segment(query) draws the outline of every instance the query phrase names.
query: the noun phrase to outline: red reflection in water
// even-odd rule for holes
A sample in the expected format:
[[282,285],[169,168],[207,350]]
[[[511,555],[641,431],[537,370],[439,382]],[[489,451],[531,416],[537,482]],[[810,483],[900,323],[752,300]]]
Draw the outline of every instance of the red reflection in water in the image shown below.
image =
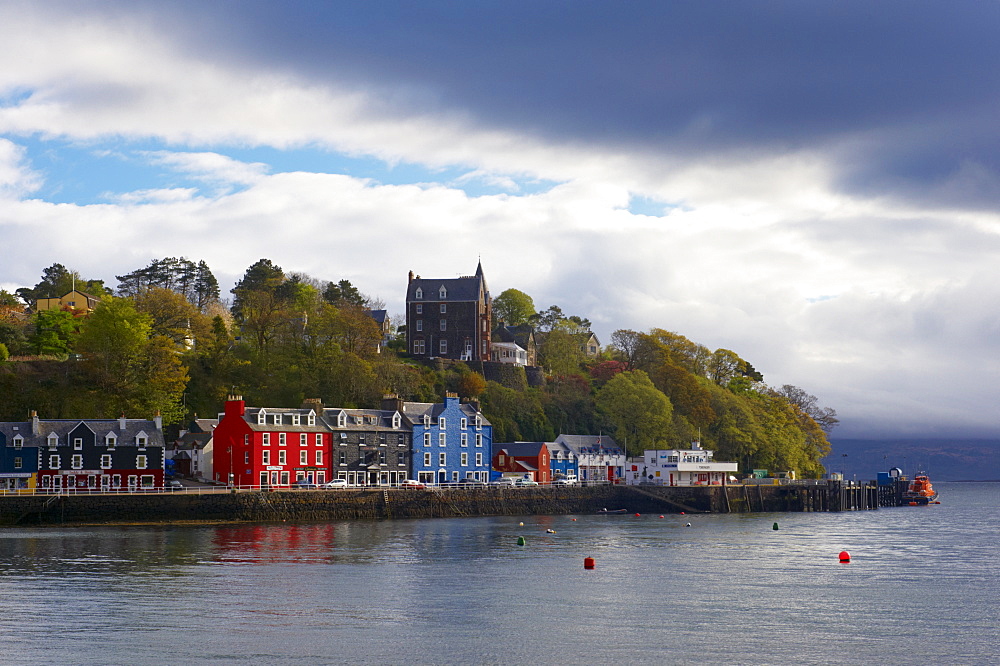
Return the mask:
[[215,561],[229,563],[290,563],[329,559],[336,545],[336,526],[332,524],[284,524],[279,525],[248,525],[219,527],[215,530],[212,541],[216,551]]

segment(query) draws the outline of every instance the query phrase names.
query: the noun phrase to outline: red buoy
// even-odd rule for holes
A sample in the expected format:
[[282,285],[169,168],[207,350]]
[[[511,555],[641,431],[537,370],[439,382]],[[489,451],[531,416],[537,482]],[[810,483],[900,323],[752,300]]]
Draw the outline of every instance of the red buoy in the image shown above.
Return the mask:
[[635,513],[635,515],[634,513],[635,517],[639,517],[640,515],[640,513]]
[[661,518],[661,519],[665,517],[662,515],[660,515],[659,518]]
[[584,560],[584,569],[595,569],[595,559],[591,557],[586,557]]
[[685,515],[685,512],[681,511],[680,514],[681,515]]
[[839,555],[839,561],[842,563],[849,563],[851,559],[850,553],[847,551],[841,551]]

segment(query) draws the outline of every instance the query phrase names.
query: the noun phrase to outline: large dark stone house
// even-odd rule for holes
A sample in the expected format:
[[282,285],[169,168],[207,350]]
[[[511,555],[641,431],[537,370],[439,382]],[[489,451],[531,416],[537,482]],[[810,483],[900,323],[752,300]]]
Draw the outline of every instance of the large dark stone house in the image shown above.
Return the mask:
[[445,358],[470,361],[489,361],[491,357],[492,301],[480,262],[474,275],[448,279],[424,279],[410,272],[406,300],[407,350],[416,358]]

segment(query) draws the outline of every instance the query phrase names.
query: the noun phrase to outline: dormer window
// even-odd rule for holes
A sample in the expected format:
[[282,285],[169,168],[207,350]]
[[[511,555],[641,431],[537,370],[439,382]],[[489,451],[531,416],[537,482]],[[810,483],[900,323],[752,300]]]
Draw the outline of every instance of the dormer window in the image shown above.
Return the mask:
[[273,417],[273,424],[278,425],[282,424],[282,418],[281,414],[274,414]]
[[429,427],[430,425],[431,420],[430,415],[425,414],[423,418],[423,423],[425,427]]
[[359,425],[363,424],[363,416],[359,415],[355,417],[355,423]]
[[23,445],[23,437],[19,434],[13,438],[13,445],[15,449],[21,449]]
[[136,443],[139,448],[145,448],[147,444],[147,437],[143,435],[138,435],[136,438]]
[[393,415],[392,420],[392,428],[397,429],[401,427],[401,418],[398,412]]
[[258,412],[257,419],[257,424],[260,425],[265,425],[266,423],[266,413],[262,410]]
[[342,412],[338,415],[338,427],[346,427],[347,423],[347,417],[346,413]]
[[55,433],[51,433],[47,438],[48,447],[51,449],[55,449],[58,445],[58,437]]
[[114,449],[116,445],[117,439],[114,434],[108,434],[106,437],[106,444],[109,449]]
[[442,285],[439,290],[439,298],[443,300],[447,298],[447,289]]
[[477,415],[475,418],[475,429],[477,430],[481,430],[482,428],[482,423],[481,416]]
[[307,416],[307,425],[310,426],[315,426],[315,418],[316,418],[314,413],[310,412]]
[[423,292],[422,290],[419,286],[415,291],[415,299],[422,299],[423,297]]
[[300,415],[298,414],[293,414],[292,417],[292,425],[295,426],[299,426],[300,424]]

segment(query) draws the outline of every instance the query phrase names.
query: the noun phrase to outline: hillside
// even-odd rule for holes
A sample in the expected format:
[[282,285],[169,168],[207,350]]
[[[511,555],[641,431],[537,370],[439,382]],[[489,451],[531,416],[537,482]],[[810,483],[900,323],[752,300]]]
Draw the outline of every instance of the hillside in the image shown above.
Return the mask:
[[926,471],[933,481],[975,481],[1000,480],[1000,440],[914,439],[889,440],[831,439],[832,453],[822,460],[828,471],[833,472],[843,471],[848,479],[855,476],[860,480],[874,479],[878,472],[897,466],[910,476],[917,470]]

